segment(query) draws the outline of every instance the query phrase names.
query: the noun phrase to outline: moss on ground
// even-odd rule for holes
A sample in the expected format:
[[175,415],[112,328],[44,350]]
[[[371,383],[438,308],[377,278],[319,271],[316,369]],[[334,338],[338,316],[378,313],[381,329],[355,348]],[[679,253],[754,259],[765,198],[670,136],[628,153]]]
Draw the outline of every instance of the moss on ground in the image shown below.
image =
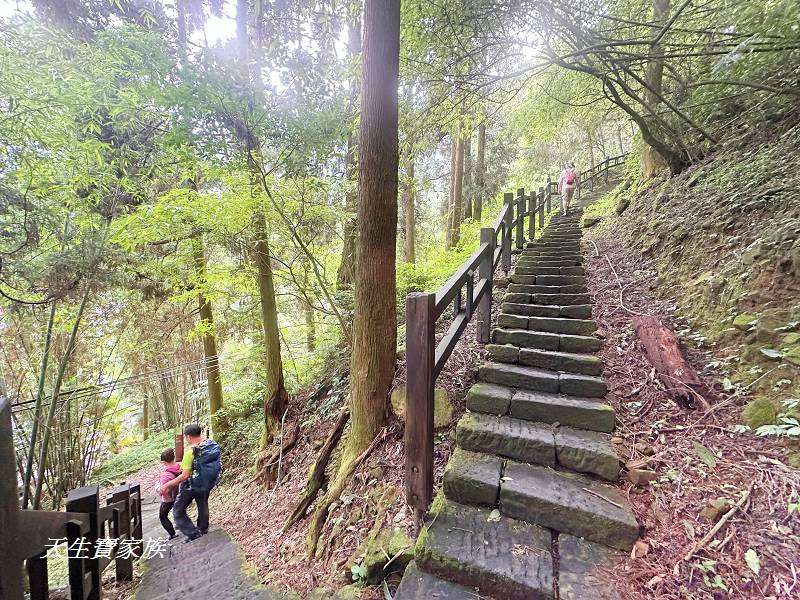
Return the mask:
[[103,486],[112,485],[124,480],[127,476],[153,464],[159,460],[161,452],[166,449],[174,446],[174,434],[171,430],[151,435],[147,440],[118,454],[112,455],[103,462],[94,472],[92,476],[92,483]]
[[[800,169],[796,168],[800,151],[800,125],[785,122],[739,139],[730,139],[715,153],[677,177],[638,182],[637,153],[633,152],[627,166],[627,181],[587,210],[585,214],[604,216],[602,227],[654,260],[658,275],[657,286],[661,296],[676,299],[679,315],[689,323],[695,343],[719,350],[720,363],[729,381],[722,382],[730,390],[738,386],[754,399],[741,416],[749,426],[773,423],[778,419],[782,400],[800,397],[800,312],[800,201],[795,190],[800,189]],[[621,214],[615,214],[619,205],[626,204]]]

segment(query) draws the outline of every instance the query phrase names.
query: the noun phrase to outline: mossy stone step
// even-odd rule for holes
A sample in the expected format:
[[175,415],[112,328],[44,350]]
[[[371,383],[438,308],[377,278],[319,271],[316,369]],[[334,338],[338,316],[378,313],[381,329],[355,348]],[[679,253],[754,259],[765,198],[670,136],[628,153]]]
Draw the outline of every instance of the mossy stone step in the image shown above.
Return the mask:
[[[553,427],[549,425],[503,416],[497,416],[478,413],[467,413],[459,421],[456,432],[456,441],[459,448],[475,453],[498,456],[535,464],[554,466],[556,458]],[[463,468],[465,479],[470,480],[475,478],[469,468]],[[466,498],[447,496],[463,503]]]
[[568,373],[561,373],[513,364],[488,362],[480,365],[478,375],[480,381],[527,390],[557,393],[579,397],[602,398],[607,394],[607,386],[601,378],[591,376]]
[[538,285],[556,285],[560,286],[567,285],[586,285],[586,280],[584,276],[578,275],[539,275],[541,276],[536,276],[534,281],[521,281],[518,283],[532,283]]
[[[542,331],[575,335],[591,335],[596,331],[597,327],[595,321],[588,319],[562,318],[542,317],[527,317],[527,329],[534,331]],[[560,305],[563,309],[564,305]]]
[[[509,293],[503,297],[503,302],[522,304],[557,305],[557,306],[582,304],[589,304],[591,300],[587,293],[578,293],[572,292],[560,293],[543,293],[531,294]],[[540,287],[538,286],[527,286],[530,287]],[[522,285],[520,284],[511,284],[514,285]]]
[[581,266],[570,266],[560,267],[525,265],[516,265],[515,274],[524,275],[585,275],[584,268]]
[[[501,315],[508,314],[513,316],[534,317],[574,318],[581,319],[589,319],[592,315],[592,308],[590,304],[582,305],[569,305],[565,306],[533,304],[525,302],[513,302],[504,299]],[[504,325],[500,323],[501,326],[510,326],[514,327],[514,325]],[[526,321],[524,327],[528,327]]]
[[503,465],[503,461],[500,457],[472,452],[456,447],[446,466],[443,477],[443,490],[446,497],[465,504],[486,505],[492,506],[496,505],[498,498],[500,481]]
[[394,596],[394,600],[420,600],[424,599],[447,600],[475,600],[479,598],[487,600],[493,599],[476,588],[469,588],[455,584],[420,570],[413,560],[406,569],[400,584]]
[[551,286],[541,285],[511,284],[507,287],[507,293],[540,294],[566,293],[568,294],[581,293],[586,293],[586,287],[579,285]]
[[587,354],[546,350],[535,348],[521,348],[519,351],[518,362],[523,365],[559,371],[589,375],[601,375],[603,368],[603,364],[600,358],[591,354]]
[[558,568],[559,596],[560,600],[622,600],[609,579],[615,564],[623,558],[623,554],[605,546],[567,534],[559,534],[557,542],[559,561]]
[[486,347],[490,360],[497,362],[512,364],[517,364],[556,371],[589,375],[601,375],[603,366],[599,358],[591,354],[563,352],[538,348],[521,348],[513,344],[488,344]]
[[431,521],[419,535],[415,549],[415,558],[418,568],[435,576],[469,588],[477,588],[480,594],[487,594],[507,600],[550,600],[554,598],[553,566],[550,531],[540,527],[504,517],[489,521],[490,510],[464,506],[437,498],[431,513]]
[[620,461],[608,434],[594,431],[589,431],[568,427],[559,427],[555,434],[556,456],[558,464],[568,469],[578,472],[591,474],[610,481],[617,481],[620,470]]
[[510,387],[482,382],[478,382],[471,387],[466,398],[466,408],[471,411],[490,414],[503,415],[509,412],[509,411],[514,390]]
[[525,389],[559,393],[559,377],[557,373],[510,364],[494,363],[485,363],[479,367],[479,379],[484,382]]
[[577,257],[569,258],[543,258],[529,257],[521,254],[516,264],[518,265],[527,265],[556,266],[580,266],[583,262],[582,258]]
[[[608,403],[592,398],[574,397],[551,393],[528,391],[516,391],[511,397],[508,413],[515,418],[545,423],[557,423],[561,425],[582,429],[607,433],[611,433],[615,425],[615,412]],[[501,409],[502,405],[497,404],[488,408]]]
[[500,492],[500,508],[502,513],[513,518],[536,524],[622,550],[629,550],[639,535],[639,525],[625,498],[615,489],[580,475],[556,471],[550,468],[507,461]]
[[493,341],[497,344],[511,344],[523,348],[536,348],[548,350],[577,353],[589,353],[598,351],[601,343],[597,337],[548,333],[517,329],[494,329],[493,334]]

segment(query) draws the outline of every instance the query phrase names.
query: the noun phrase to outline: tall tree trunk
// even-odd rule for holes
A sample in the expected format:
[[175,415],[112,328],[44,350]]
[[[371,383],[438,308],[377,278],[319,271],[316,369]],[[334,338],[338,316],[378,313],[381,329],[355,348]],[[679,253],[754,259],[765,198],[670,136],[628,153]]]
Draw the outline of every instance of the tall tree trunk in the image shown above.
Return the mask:
[[466,134],[464,141],[464,163],[463,186],[463,191],[462,195],[465,203],[464,210],[464,220],[473,218],[473,205],[472,200],[474,191],[472,185],[472,173],[473,167],[472,163],[471,138],[471,134]]
[[616,136],[618,144],[619,149],[619,153],[621,154],[625,153],[624,146],[622,135],[622,128],[623,127],[619,126],[616,129]]
[[[663,49],[661,43],[653,44],[650,48],[645,79],[648,87],[644,90],[645,102],[655,109],[659,103],[659,99],[663,93],[663,76],[664,64],[663,59],[659,57]],[[652,146],[643,140],[641,144],[641,153],[640,158],[642,179],[648,179],[668,166],[667,159]],[[659,33],[664,22],[669,18],[670,0],[653,0],[653,26],[651,30],[654,37]]]
[[[288,403],[288,395],[285,388],[281,354],[280,337],[274,281],[269,246],[269,235],[263,203],[261,153],[258,141],[244,119],[236,125],[236,133],[244,147],[250,178],[251,195],[262,199],[256,208],[253,225],[255,240],[252,253],[257,271],[256,279],[259,292],[263,337],[266,382],[264,392],[264,426],[259,447],[263,450],[272,443]],[[262,96],[262,85],[259,68],[261,47],[259,34],[258,54],[254,57],[256,64],[251,75],[249,66],[250,62],[248,28],[248,0],[238,0],[236,17],[239,70],[243,83],[252,85],[257,98]]]
[[148,397],[145,395],[143,400],[142,421],[142,429],[143,439],[146,440],[149,438],[150,421]]
[[415,264],[416,213],[415,206],[416,189],[415,178],[415,165],[413,153],[413,149],[409,148],[408,152],[405,158],[405,182],[403,190],[403,201],[405,221],[404,256],[406,262]]
[[398,166],[398,97],[400,0],[369,0],[365,6],[360,138],[358,220],[360,232],[356,270],[353,330],[353,349],[351,361],[351,427],[343,456],[340,472],[371,443],[385,423],[388,397],[396,363],[396,257]]
[[464,140],[461,136],[459,126],[459,133],[455,136],[456,142],[456,148],[453,181],[452,216],[449,243],[447,249],[455,247],[458,243],[460,239],[460,228],[463,211],[463,184],[464,162]]
[[445,209],[446,217],[445,244],[445,249],[450,249],[452,245],[452,235],[454,211],[454,194],[456,165],[458,142],[457,129],[451,135],[450,170],[449,175],[448,198]]
[[484,193],[485,179],[485,155],[486,133],[486,125],[482,121],[478,129],[478,141],[476,163],[475,186],[475,200],[473,212],[473,219],[480,222],[482,217],[482,206]]
[[347,141],[347,148],[345,158],[345,174],[348,184],[346,195],[346,209],[347,219],[344,224],[343,236],[344,238],[342,258],[337,274],[337,288],[342,289],[347,289],[351,287],[355,276],[356,248],[357,242],[355,214],[357,210],[358,198],[357,184],[358,172],[358,145],[354,128],[358,112],[358,103],[360,91],[360,80],[355,66],[358,58],[361,53],[361,2],[354,2],[349,5],[348,26],[348,42],[347,46],[350,65],[354,73],[350,80],[349,111],[351,128]]
[[590,128],[586,126],[586,134],[588,147],[590,158],[590,168],[595,166],[597,164],[596,161],[594,149],[595,142]]
[[[217,419],[217,413],[223,406],[223,394],[219,361],[217,350],[212,306],[202,292],[198,294],[198,301],[207,383],[207,387],[209,399],[209,412],[212,430],[216,434],[225,430],[224,424]],[[195,271],[200,286],[204,285],[206,278],[206,262],[203,243],[201,234],[197,233],[192,238],[192,249]]]

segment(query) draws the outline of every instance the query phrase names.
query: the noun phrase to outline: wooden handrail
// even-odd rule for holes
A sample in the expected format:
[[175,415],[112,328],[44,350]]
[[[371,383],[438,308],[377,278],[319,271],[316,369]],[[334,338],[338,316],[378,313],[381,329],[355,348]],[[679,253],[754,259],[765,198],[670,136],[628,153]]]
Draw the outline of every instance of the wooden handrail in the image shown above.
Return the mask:
[[[105,506],[101,506],[98,486],[86,486],[70,491],[66,503],[66,511],[19,510],[17,479],[11,430],[11,405],[7,398],[0,397],[0,529],[3,533],[0,540],[0,598],[22,598],[22,567],[24,562],[27,573],[31,600],[42,600],[49,596],[46,551],[52,540],[66,539],[68,546],[79,540],[86,540],[87,557],[67,557],[70,598],[98,599],[102,596],[101,581],[102,571],[113,562],[117,581],[131,580],[133,576],[133,559],[142,555],[142,497],[139,485],[120,484],[106,499]],[[112,537],[118,540],[136,540],[132,555],[126,558],[117,555],[116,549],[112,551],[111,558],[94,557],[96,539]]]
[[[524,188],[504,194],[503,205],[491,227],[480,228],[480,246],[455,272],[440,289],[432,293],[411,293],[406,298],[406,361],[407,383],[405,422],[406,486],[406,501],[414,510],[416,524],[420,525],[423,514],[432,500],[434,484],[433,468],[434,430],[434,384],[473,316],[477,318],[476,335],[478,342],[484,344],[490,342],[493,277],[498,265],[506,273],[510,272],[512,243],[521,250],[526,240],[525,220],[528,219],[527,240],[535,240],[537,213],[540,229],[544,227],[545,213],[552,210],[551,197],[557,193],[558,182],[548,178],[545,185],[526,195]],[[609,169],[622,163],[627,154],[608,158],[581,174],[580,183],[591,182],[603,173],[607,178]],[[436,338],[437,322],[451,304],[454,314],[446,332],[437,343]]]

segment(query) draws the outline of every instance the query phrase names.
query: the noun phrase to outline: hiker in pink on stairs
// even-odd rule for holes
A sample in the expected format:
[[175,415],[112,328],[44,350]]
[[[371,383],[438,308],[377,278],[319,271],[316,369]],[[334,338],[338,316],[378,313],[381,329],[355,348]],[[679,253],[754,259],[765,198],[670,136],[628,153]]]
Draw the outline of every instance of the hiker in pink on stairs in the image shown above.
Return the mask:
[[579,177],[574,164],[571,162],[566,165],[561,174],[558,183],[558,191],[561,197],[561,214],[566,215],[569,209],[570,204],[574,194],[579,185]]

